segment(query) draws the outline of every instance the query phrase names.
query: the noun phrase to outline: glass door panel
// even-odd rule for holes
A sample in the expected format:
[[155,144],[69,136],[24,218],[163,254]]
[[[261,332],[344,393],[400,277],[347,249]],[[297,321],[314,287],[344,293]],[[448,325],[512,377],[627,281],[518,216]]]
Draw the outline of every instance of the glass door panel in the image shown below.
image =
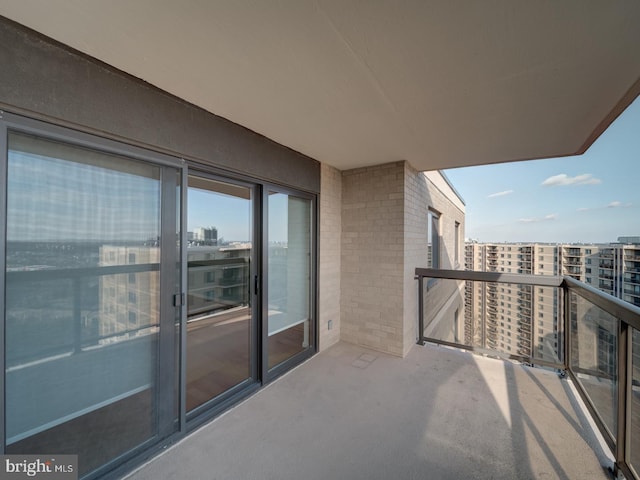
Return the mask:
[[158,435],[159,372],[158,368],[160,320],[161,224],[162,175],[167,168],[84,148],[16,133],[8,134],[5,321],[6,453],[27,453],[78,454],[81,476]]
[[306,349],[310,346],[310,325],[311,251],[311,200],[276,192],[270,192],[268,198],[268,336],[268,368],[270,369]]
[[188,237],[187,252],[188,276],[187,316],[187,411],[191,411],[250,378],[252,361],[252,313],[250,291],[252,248],[252,188],[197,176],[189,176],[187,208]]

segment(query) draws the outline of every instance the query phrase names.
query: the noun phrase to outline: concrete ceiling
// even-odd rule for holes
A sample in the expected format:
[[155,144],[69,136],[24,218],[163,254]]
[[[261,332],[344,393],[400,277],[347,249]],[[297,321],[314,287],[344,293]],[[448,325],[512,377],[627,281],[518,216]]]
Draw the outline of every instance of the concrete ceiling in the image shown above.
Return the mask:
[[177,96],[323,162],[345,169],[406,159],[419,170],[424,170],[581,153],[640,91],[640,2],[636,0],[537,0],[437,1],[415,0],[106,0],[1,0],[0,14],[127,72]]

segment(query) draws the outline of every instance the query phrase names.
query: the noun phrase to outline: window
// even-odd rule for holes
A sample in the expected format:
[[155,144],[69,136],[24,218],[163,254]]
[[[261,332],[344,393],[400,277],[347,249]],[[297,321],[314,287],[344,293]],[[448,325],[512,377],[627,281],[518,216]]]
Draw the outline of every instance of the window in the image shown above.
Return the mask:
[[136,274],[134,273],[129,273],[128,278],[128,283],[131,284],[135,284],[136,282]]
[[455,246],[454,244],[455,265],[457,266],[459,263],[460,238],[460,223],[456,221],[455,223],[454,230],[454,240]]
[[440,268],[440,230],[439,226],[440,222],[440,216],[437,212],[430,210],[428,213],[428,222],[427,226],[428,230],[427,235],[428,262],[428,266],[435,269]]
[[128,258],[128,263],[131,264],[135,264],[136,262],[136,254],[134,253],[129,253]]

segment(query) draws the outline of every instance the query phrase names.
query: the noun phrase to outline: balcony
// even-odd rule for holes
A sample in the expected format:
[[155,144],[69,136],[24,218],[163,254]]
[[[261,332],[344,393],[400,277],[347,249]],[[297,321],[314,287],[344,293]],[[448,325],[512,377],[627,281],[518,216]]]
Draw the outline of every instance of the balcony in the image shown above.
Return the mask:
[[[555,369],[568,376],[567,383],[575,389],[607,446],[607,450],[615,460],[615,470],[628,478],[639,478],[640,466],[640,307],[640,298],[635,305],[608,295],[570,277],[561,277],[505,274],[501,273],[421,269],[416,270],[420,292],[425,278],[437,278],[453,284],[464,281],[473,288],[473,282],[503,283],[513,289],[514,285],[544,287],[555,298],[561,300],[553,310],[554,324],[538,322],[528,312],[520,311],[505,315],[505,324],[517,324],[516,337],[501,337],[500,346],[477,343],[463,345],[453,338],[465,338],[455,317],[447,324],[447,315],[439,311],[437,320],[422,308],[427,293],[419,296],[419,344],[430,342]],[[482,319],[475,319],[475,328],[488,328],[487,322]],[[433,327],[433,321],[438,321],[441,325]],[[432,332],[441,332],[438,337]]]
[[392,479],[551,478],[604,480],[611,477],[601,466],[606,458],[589,428],[587,419],[569,388],[555,373],[434,345],[415,346],[404,360],[344,343],[340,343],[315,357],[158,457],[127,478],[134,480],[204,478],[214,478],[332,479]]

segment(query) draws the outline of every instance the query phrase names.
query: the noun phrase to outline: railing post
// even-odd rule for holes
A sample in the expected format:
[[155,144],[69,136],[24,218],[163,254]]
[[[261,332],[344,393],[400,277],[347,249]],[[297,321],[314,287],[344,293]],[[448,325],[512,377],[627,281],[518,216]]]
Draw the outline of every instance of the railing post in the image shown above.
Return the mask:
[[73,279],[73,305],[74,345],[74,353],[80,353],[82,350],[82,311],[81,307],[82,291],[82,277],[77,277]]
[[424,300],[423,291],[424,277],[420,275],[418,277],[418,332],[417,345],[424,345],[424,340],[423,342],[424,334]]
[[563,356],[563,361],[566,371],[570,370],[571,366],[571,345],[572,341],[571,322],[571,304],[570,300],[571,296],[568,286],[563,281],[561,287],[563,306],[564,323]]
[[618,376],[617,423],[616,448],[615,450],[616,470],[618,470],[620,465],[628,464],[627,447],[630,443],[630,424],[631,418],[628,414],[629,398],[631,389],[629,380],[630,366],[630,329],[628,324],[622,320],[618,320],[619,324],[619,336],[617,362]]

